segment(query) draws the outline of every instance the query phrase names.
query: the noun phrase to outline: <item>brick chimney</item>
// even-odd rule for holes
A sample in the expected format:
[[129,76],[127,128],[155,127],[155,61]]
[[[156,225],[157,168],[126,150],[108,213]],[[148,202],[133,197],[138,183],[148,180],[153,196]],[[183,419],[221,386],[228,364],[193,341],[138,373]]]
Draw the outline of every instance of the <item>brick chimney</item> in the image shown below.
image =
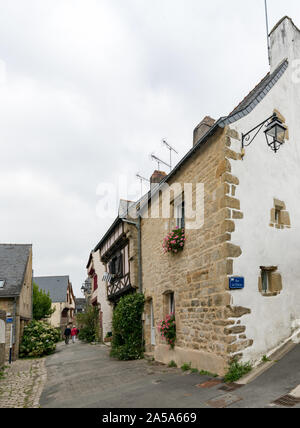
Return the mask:
[[152,175],[150,178],[150,184],[151,186],[157,184],[158,184],[168,175],[165,172],[156,170]]
[[195,129],[194,131],[193,140],[193,146],[195,146],[199,141],[209,130],[214,124],[215,122],[215,120],[208,116],[206,116],[199,124]]

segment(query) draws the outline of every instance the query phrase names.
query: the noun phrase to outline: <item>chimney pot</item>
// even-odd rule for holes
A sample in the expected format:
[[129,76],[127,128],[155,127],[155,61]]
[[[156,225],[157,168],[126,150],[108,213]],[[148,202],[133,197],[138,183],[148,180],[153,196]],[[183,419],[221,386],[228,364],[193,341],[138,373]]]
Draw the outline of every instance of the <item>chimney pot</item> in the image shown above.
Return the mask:
[[165,172],[156,170],[152,175],[150,178],[150,183],[151,185],[155,184],[159,184],[167,175]]

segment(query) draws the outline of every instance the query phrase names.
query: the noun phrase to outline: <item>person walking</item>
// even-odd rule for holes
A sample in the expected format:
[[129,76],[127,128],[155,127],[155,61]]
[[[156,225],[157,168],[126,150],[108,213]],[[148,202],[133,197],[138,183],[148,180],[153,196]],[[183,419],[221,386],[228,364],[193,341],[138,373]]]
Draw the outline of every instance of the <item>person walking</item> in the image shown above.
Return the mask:
[[67,326],[64,332],[65,340],[65,344],[69,344],[69,340],[71,335],[71,329]]
[[75,343],[77,334],[77,328],[74,326],[71,331],[72,341],[72,343]]

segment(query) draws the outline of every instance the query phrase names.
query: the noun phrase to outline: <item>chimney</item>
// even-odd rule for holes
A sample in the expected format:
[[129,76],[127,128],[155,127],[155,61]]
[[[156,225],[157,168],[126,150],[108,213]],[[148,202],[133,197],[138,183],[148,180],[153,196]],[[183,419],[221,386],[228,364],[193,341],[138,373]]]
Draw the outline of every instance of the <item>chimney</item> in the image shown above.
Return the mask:
[[270,34],[270,61],[271,73],[287,58],[291,64],[293,60],[300,58],[300,30],[296,27],[291,18],[285,16],[278,22],[272,30]]
[[168,175],[164,172],[156,170],[152,175],[150,178],[150,182],[151,188],[154,185],[161,183],[161,181]]
[[215,122],[215,120],[208,116],[206,116],[199,124],[195,129],[194,131],[193,140],[193,146],[195,146],[199,141],[209,130],[214,124]]

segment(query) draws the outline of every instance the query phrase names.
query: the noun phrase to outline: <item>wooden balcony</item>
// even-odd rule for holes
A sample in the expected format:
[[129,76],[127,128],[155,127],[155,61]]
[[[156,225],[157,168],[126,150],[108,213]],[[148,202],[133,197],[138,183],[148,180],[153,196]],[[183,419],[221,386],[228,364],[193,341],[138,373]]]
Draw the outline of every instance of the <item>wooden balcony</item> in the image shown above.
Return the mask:
[[135,290],[132,286],[130,280],[130,275],[129,273],[124,276],[125,277],[119,278],[117,277],[112,279],[108,285],[107,293],[108,297],[108,300],[112,301],[116,301],[117,300],[124,295]]

